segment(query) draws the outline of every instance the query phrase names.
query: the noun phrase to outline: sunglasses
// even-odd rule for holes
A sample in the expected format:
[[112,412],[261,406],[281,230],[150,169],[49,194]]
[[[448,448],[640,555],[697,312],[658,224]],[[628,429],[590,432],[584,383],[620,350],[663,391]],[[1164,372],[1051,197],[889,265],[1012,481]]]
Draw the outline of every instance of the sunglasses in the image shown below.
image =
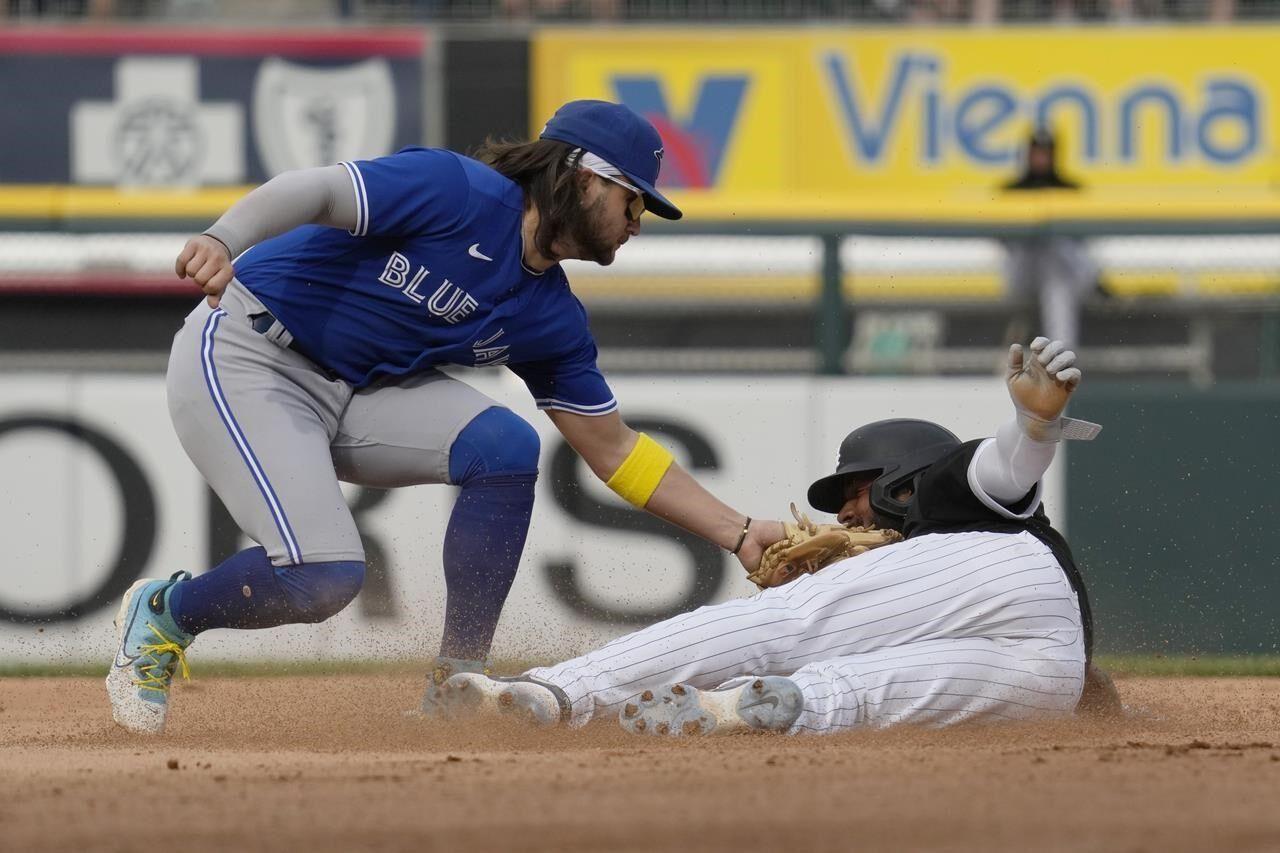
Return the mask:
[[600,177],[630,191],[633,195],[627,206],[626,210],[629,221],[638,221],[640,217],[645,211],[645,203],[642,191],[635,186],[619,178],[597,172],[593,172]]

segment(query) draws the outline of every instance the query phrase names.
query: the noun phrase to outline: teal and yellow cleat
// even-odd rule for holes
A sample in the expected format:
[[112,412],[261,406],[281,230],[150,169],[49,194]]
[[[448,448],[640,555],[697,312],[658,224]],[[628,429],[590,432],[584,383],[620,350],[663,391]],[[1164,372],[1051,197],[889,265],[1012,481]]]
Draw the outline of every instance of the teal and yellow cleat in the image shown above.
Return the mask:
[[180,669],[183,679],[189,676],[185,653],[193,638],[178,627],[168,609],[169,591],[177,582],[191,578],[190,573],[178,572],[169,579],[145,579],[135,582],[125,594],[114,624],[117,629],[118,649],[105,682],[114,720],[126,729],[138,733],[154,734],[163,731],[173,675]]

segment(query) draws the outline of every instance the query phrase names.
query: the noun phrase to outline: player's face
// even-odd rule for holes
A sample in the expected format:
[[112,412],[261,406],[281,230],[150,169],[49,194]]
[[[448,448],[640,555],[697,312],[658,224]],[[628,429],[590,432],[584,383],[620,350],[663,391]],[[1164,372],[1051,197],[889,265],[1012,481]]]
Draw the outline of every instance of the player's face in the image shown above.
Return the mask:
[[837,515],[837,520],[846,527],[874,525],[874,516],[870,502],[870,487],[875,478],[871,477],[857,477],[849,480],[845,485],[845,501]]
[[644,211],[644,201],[638,190],[621,179],[608,178],[592,173],[595,180],[590,181],[584,193],[583,214],[577,221],[568,224],[567,235],[574,245],[574,257],[606,265],[612,264],[618,249],[632,236],[640,232],[639,220]]
[[[870,502],[870,490],[876,475],[851,478],[845,485],[845,502],[837,515],[838,521],[846,527],[863,526],[868,527],[877,526],[875,514]],[[897,489],[892,495],[894,500],[906,502],[913,496],[913,489],[909,484]]]
[[628,233],[638,233],[640,219],[645,211],[645,202],[641,191],[628,181],[618,178],[603,176],[598,176],[614,186],[610,189],[615,195],[619,195],[618,188],[622,191],[620,195],[623,203],[622,212],[626,220]]

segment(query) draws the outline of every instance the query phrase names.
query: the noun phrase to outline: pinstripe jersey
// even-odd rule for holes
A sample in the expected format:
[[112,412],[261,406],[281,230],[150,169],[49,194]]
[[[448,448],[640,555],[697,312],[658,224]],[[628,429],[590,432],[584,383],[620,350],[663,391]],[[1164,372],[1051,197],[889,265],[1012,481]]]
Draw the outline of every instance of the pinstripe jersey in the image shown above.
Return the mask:
[[903,532],[907,539],[928,534],[981,531],[1003,533],[1028,532],[1049,547],[1076,594],[1081,612],[1086,658],[1091,660],[1093,635],[1091,611],[1083,579],[1066,540],[1051,524],[1041,504],[1042,481],[1012,506],[1005,506],[991,499],[970,479],[975,455],[991,439],[968,441],[926,469],[919,481],[919,489],[909,505]]
[[475,160],[446,150],[409,148],[388,157],[345,163],[357,202],[357,225],[350,233],[324,226],[303,226],[254,246],[236,259],[236,276],[290,332],[298,348],[321,366],[359,389],[384,376],[402,376],[440,365],[507,366],[524,380],[540,407],[597,416],[614,410],[617,402],[596,365],[597,349],[582,305],[571,292],[562,268],[558,264],[539,274],[524,267],[522,234],[523,194],[518,184]]

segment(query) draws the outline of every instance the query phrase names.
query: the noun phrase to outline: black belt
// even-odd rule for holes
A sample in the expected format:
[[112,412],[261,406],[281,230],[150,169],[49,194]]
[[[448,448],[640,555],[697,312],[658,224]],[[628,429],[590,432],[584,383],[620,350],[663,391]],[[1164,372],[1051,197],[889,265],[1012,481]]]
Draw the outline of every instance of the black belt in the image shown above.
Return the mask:
[[[264,312],[250,316],[252,329],[259,334],[266,335],[278,321],[270,312]],[[291,340],[287,345],[288,348],[300,354],[304,354],[290,335]]]
[[251,325],[254,331],[265,335],[269,330],[277,321],[275,317],[267,311],[262,313],[250,315]]
[[[250,316],[251,326],[254,331],[265,336],[279,321],[271,313],[265,311]],[[294,340],[291,334],[289,344],[280,344],[278,340],[271,341],[278,345],[282,345],[309,360],[331,381],[339,378],[336,373],[322,366]]]

